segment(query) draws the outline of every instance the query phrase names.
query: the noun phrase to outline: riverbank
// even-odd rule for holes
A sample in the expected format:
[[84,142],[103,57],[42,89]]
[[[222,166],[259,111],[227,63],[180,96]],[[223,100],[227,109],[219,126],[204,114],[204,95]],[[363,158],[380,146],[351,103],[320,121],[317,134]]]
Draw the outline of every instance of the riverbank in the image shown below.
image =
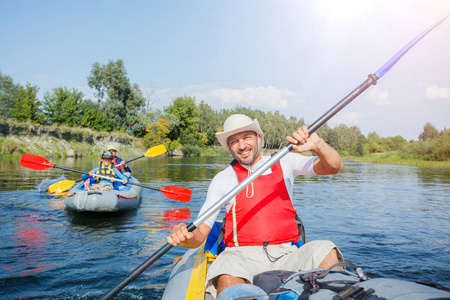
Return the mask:
[[98,155],[106,149],[110,143],[116,146],[120,155],[131,157],[141,155],[145,152],[141,140],[125,133],[119,132],[96,132],[86,128],[77,128],[62,126],[45,126],[24,122],[11,122],[7,120],[0,120],[0,158],[5,159],[26,153],[49,157],[79,157],[94,156]]
[[[134,157],[139,156],[146,152],[147,148],[143,145],[142,140],[122,132],[96,132],[86,128],[77,128],[62,126],[46,126],[30,123],[4,120],[0,120],[0,159],[5,160],[13,160],[25,153],[33,154],[48,157],[84,157],[97,156],[106,149],[110,143],[116,146],[121,157]],[[351,156],[342,156],[346,160],[382,164],[388,164],[427,167],[445,168],[450,169],[450,160],[444,161],[429,161],[408,157],[401,157],[395,152],[373,154],[361,157]],[[174,152],[178,155],[193,156],[227,156],[228,154],[220,146],[206,147],[200,147],[188,146]],[[277,150],[262,149],[263,155],[270,155]]]
[[385,164],[402,165],[409,166],[426,167],[445,168],[450,169],[450,161],[428,161],[410,158],[403,158],[399,157],[396,153],[379,153],[373,154],[368,156],[360,157],[351,156],[343,157],[344,160],[349,160],[359,162],[375,163],[380,164]]

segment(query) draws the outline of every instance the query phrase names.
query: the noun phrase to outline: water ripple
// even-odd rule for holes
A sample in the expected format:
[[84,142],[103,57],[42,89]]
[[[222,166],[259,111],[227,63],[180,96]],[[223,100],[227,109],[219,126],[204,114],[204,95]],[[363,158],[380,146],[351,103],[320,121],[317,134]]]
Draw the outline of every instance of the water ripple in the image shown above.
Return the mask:
[[[228,165],[229,158],[151,158],[132,163],[133,174],[144,183],[154,187],[176,185],[191,189],[193,193],[190,203],[182,203],[168,199],[158,191],[144,189],[141,202],[137,210],[118,215],[98,214],[79,214],[65,210],[62,198],[45,194],[42,190],[56,180],[66,179],[78,180],[80,175],[56,170],[35,171],[22,169],[17,164],[0,162],[0,277],[1,281],[0,299],[96,299],[115,285],[163,245],[171,227],[180,222],[188,223],[198,215],[212,177]],[[448,237],[450,230],[450,172],[438,169],[345,162],[345,169],[339,175],[297,178],[294,190],[294,204],[306,227],[307,240],[330,239],[339,246],[345,258],[362,267],[372,277],[385,277],[412,280],[428,280],[446,286],[450,286],[450,241]],[[184,249],[175,247],[137,278],[119,295],[118,299],[160,299],[176,258],[184,254]],[[89,170],[97,161],[79,160],[54,162],[59,165],[81,170]]]

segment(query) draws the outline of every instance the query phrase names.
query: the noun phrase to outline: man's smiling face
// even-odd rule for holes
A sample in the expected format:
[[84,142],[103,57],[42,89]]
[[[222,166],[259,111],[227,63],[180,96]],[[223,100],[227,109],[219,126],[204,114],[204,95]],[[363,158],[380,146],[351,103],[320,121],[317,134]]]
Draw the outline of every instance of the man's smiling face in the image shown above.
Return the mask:
[[255,132],[251,131],[247,131],[239,133],[233,135],[228,138],[227,142],[230,149],[234,158],[242,164],[252,165],[257,162],[260,158],[259,146],[261,139]]

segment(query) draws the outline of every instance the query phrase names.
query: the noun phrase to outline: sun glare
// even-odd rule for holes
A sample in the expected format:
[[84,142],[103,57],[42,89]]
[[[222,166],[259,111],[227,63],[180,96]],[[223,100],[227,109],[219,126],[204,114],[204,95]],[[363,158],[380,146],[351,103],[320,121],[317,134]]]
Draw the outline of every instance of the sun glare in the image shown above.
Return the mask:
[[369,1],[351,0],[341,0],[337,1],[333,0],[320,0],[315,2],[318,8],[325,16],[327,20],[334,21],[338,21],[351,22],[365,14],[372,4],[373,3]]

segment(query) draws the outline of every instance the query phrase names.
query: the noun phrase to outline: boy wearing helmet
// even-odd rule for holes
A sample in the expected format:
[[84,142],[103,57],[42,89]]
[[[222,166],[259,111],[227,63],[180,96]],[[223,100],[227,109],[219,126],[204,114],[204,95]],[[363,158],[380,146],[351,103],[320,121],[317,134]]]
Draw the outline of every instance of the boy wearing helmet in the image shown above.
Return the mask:
[[[123,184],[126,184],[128,181],[127,177],[115,168],[115,164],[111,162],[113,159],[113,155],[110,151],[106,151],[101,154],[101,160],[99,163],[99,167],[95,168],[89,172],[89,177],[86,175],[82,175],[83,179],[85,179],[84,186],[86,190],[100,190],[105,191],[114,190],[113,182],[114,181],[102,178],[96,177],[93,175],[96,174],[113,178],[117,178],[123,180]],[[91,177],[95,183],[91,185]]]

